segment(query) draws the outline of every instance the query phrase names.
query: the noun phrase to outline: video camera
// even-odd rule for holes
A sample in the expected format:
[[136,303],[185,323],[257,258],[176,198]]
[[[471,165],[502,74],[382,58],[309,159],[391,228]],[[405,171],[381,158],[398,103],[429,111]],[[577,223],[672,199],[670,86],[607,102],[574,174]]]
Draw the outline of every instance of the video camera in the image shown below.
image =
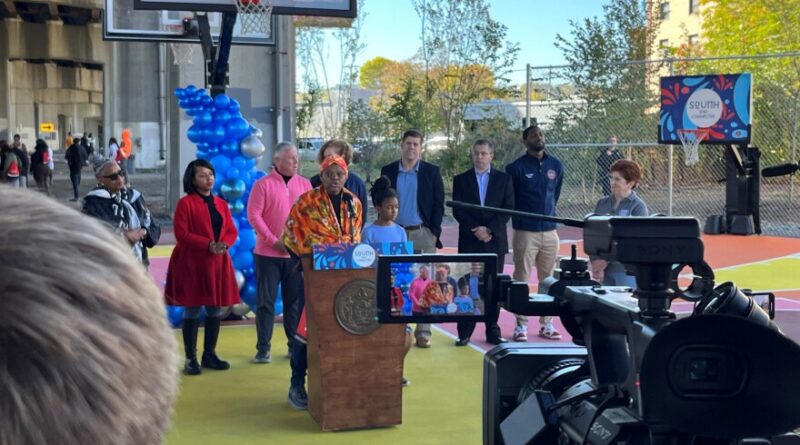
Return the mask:
[[[484,361],[484,444],[679,444],[800,443],[796,436],[789,434],[800,422],[800,346],[782,334],[768,313],[731,282],[714,287],[713,272],[703,261],[704,250],[697,219],[662,217],[637,218],[589,216],[583,222],[449,201],[446,205],[556,221],[584,229],[584,251],[592,257],[621,262],[636,278],[637,288],[604,287],[589,278],[586,260],[579,259],[574,245],[571,258],[562,259],[556,274],[540,283],[539,294],[529,294],[528,285],[500,275],[493,280],[488,270],[482,277],[491,293],[482,296],[486,304],[498,304],[519,315],[558,315],[577,346],[553,344],[505,344],[490,350]],[[409,259],[379,258],[378,296],[385,295],[392,265],[408,263]],[[669,308],[676,297],[695,303],[691,316],[679,317]],[[679,288],[679,273],[688,266],[694,278],[686,289]],[[379,296],[380,322],[405,322],[402,313],[388,318]],[[434,318],[428,321],[458,321],[457,313],[444,320]],[[459,255],[449,255],[449,261],[457,263]],[[413,260],[425,262],[424,254]]]

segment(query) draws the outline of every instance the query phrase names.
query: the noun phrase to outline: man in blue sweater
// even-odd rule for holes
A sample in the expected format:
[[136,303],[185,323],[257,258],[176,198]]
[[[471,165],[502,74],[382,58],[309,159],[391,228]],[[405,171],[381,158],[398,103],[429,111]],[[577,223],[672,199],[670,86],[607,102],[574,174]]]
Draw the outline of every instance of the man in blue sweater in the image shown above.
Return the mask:
[[[563,166],[560,160],[545,153],[545,138],[542,129],[535,124],[523,130],[522,138],[527,152],[506,167],[506,171],[512,178],[514,193],[515,210],[554,216],[563,181]],[[539,282],[551,275],[556,264],[559,242],[555,223],[529,218],[514,216],[512,220],[513,233],[512,244],[515,268],[513,276],[515,280],[529,282],[532,266],[536,267]],[[558,340],[562,335],[554,328],[551,317],[540,317],[539,336],[547,339]],[[514,341],[527,342],[527,317],[517,315],[516,325],[513,337]]]

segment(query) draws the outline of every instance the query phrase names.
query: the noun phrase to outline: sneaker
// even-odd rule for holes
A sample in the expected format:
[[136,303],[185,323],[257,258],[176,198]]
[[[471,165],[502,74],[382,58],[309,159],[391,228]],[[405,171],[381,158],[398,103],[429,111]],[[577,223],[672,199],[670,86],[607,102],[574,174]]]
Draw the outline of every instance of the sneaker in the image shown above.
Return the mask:
[[541,337],[552,340],[560,340],[562,337],[560,333],[555,329],[552,323],[546,323],[545,325],[541,326],[538,335]]
[[527,328],[523,326],[516,326],[513,335],[513,341],[518,342],[527,342]]
[[405,387],[409,386],[410,385],[410,381],[404,377],[402,379],[402,386]]
[[259,364],[263,364],[270,363],[271,361],[271,357],[270,352],[266,352],[264,353],[257,353],[254,358],[253,357],[252,363]]
[[308,399],[306,391],[304,386],[298,386],[296,387],[291,387],[288,396],[288,402],[291,407],[297,410],[307,410],[308,406]]

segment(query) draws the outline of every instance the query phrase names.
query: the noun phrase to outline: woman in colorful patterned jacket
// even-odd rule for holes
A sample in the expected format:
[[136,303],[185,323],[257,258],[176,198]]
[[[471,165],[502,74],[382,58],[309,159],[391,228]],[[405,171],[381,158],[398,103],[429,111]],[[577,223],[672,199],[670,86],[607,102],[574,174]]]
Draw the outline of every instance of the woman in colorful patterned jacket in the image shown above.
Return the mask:
[[[283,240],[290,253],[297,256],[311,253],[314,245],[328,243],[360,243],[362,224],[362,204],[356,196],[344,187],[348,174],[348,166],[344,159],[336,154],[324,159],[320,167],[321,186],[301,195],[291,209],[284,231]],[[307,394],[305,388],[305,378],[307,367],[306,343],[297,338],[292,347],[291,363],[292,373],[288,402],[294,408],[300,410],[307,409]],[[299,298],[299,307],[303,310],[304,300]]]

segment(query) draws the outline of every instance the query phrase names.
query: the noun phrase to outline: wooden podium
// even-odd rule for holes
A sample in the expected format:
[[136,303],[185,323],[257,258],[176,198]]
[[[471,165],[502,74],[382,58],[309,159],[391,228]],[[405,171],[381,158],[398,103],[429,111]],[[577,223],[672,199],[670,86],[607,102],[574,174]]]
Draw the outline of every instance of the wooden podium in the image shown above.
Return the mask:
[[308,411],[324,431],[383,427],[402,424],[402,379],[405,326],[401,324],[377,325],[375,299],[375,269],[314,270],[312,256],[304,256],[302,260],[305,289],[306,318],[308,334]]

